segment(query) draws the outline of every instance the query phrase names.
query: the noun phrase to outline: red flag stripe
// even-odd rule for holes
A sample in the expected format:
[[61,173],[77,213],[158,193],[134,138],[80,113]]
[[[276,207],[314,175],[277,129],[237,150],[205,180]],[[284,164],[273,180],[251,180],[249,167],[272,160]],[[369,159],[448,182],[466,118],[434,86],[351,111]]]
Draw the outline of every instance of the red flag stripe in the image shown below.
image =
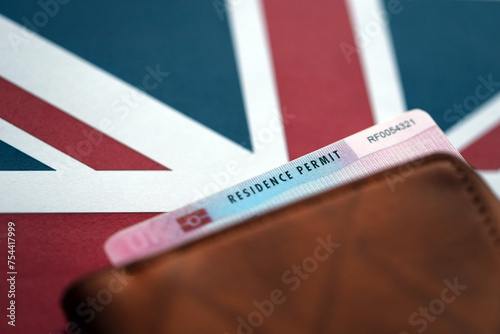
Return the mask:
[[170,170],[134,150],[103,134],[66,113],[47,103],[0,77],[0,99],[3,103],[0,107],[0,117],[19,128],[70,156],[95,170]]
[[[65,333],[64,328],[67,322],[64,318],[60,304],[64,291],[71,283],[93,271],[110,265],[103,250],[103,245],[107,237],[120,230],[136,223],[153,217],[157,213],[100,213],[78,214],[58,214],[0,214],[0,243],[7,252],[7,224],[12,221],[15,225],[15,259],[17,275],[16,280],[16,328],[19,333]],[[6,328],[11,328],[5,320],[0,325],[0,333],[12,333]],[[1,291],[9,291],[8,283],[4,277],[0,284]],[[8,307],[9,299],[5,297],[0,302],[0,306],[4,311]]]
[[290,159],[296,158],[373,125],[373,120],[359,60],[355,55],[351,56],[352,60],[348,63],[340,48],[341,43],[355,45],[353,34],[346,6],[343,1],[320,1],[313,4],[309,1],[267,0],[265,4],[269,32],[280,99],[283,115]]
[[498,149],[500,146],[500,124],[485,135],[475,142],[470,145],[461,152],[464,157],[472,167],[482,170],[496,170],[500,169],[500,154],[498,154]]

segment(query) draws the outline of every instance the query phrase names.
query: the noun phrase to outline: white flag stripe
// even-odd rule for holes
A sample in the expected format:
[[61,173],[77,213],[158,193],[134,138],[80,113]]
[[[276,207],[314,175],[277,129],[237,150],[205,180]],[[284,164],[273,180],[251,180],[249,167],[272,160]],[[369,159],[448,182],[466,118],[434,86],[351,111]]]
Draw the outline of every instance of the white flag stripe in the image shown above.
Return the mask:
[[270,46],[267,37],[267,28],[265,22],[263,3],[259,0],[238,2],[232,6],[228,5],[228,13],[242,87],[249,126],[254,152],[268,161],[269,165],[278,166],[288,161],[288,155],[285,135],[274,74],[274,69],[272,64]]
[[388,24],[388,14],[380,0],[368,0],[364,1],[354,0],[347,0],[347,3],[357,43],[357,48],[363,70],[363,73],[374,117],[376,124],[393,118],[407,110],[406,104],[398,70]]
[[500,170],[496,171],[479,171],[479,173],[484,180],[489,184],[492,190],[500,201]]
[[459,150],[464,149],[500,124],[500,93],[497,93],[496,95],[488,100],[475,111],[467,116],[452,127],[446,133],[453,145]]
[[92,171],[92,169],[62,152],[20,129],[8,122],[0,118],[0,139],[24,153],[58,171],[70,170],[74,172],[79,171]]
[[48,171],[39,171],[37,172],[16,172],[0,173],[0,184],[2,184],[2,191],[0,195],[0,212],[18,213],[53,212],[164,212],[173,210],[192,201],[192,194],[186,190],[183,195],[180,191],[186,184],[182,181],[192,176],[181,173],[184,178],[174,177],[173,173],[161,171],[96,171],[76,173],[64,173]]

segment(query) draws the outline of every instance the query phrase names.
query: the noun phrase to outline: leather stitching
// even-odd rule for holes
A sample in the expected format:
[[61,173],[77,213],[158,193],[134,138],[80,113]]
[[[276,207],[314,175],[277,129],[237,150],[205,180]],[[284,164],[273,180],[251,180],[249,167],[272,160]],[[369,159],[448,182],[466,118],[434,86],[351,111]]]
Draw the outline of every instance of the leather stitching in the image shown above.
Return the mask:
[[456,161],[450,160],[454,167],[457,175],[461,181],[465,190],[470,197],[472,203],[476,208],[476,213],[480,216],[487,235],[492,241],[493,246],[497,251],[500,255],[500,233],[493,220],[490,213],[487,208],[487,204],[484,200],[480,194],[477,189],[476,182],[470,178],[470,172],[464,170],[463,165],[458,164]]

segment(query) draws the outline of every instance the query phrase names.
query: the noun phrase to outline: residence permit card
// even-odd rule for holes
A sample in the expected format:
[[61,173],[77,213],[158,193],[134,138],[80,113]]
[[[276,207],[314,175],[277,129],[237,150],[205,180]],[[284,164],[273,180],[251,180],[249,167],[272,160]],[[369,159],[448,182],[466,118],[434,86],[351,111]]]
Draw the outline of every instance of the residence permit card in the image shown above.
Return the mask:
[[[358,133],[306,155],[265,173],[174,211],[160,215],[116,233],[108,239],[105,245],[106,254],[114,265],[121,265],[180,246],[270,211],[332,188],[364,177],[371,174],[435,153],[446,153],[463,158],[428,114],[420,110],[413,110],[386,122],[373,126]],[[388,188],[395,189],[404,176],[386,174]],[[410,166],[401,175],[412,171]]]

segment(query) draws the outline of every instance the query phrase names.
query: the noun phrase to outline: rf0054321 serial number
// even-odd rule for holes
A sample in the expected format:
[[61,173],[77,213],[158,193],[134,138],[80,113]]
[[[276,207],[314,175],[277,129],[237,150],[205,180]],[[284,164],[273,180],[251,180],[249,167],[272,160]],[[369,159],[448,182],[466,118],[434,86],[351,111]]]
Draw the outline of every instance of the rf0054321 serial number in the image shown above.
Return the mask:
[[372,136],[368,136],[367,139],[369,143],[373,143],[385,138],[389,137],[395,134],[399,131],[403,131],[412,127],[416,125],[416,122],[412,119],[410,117],[410,119],[402,121],[399,123],[395,125],[373,134]]

